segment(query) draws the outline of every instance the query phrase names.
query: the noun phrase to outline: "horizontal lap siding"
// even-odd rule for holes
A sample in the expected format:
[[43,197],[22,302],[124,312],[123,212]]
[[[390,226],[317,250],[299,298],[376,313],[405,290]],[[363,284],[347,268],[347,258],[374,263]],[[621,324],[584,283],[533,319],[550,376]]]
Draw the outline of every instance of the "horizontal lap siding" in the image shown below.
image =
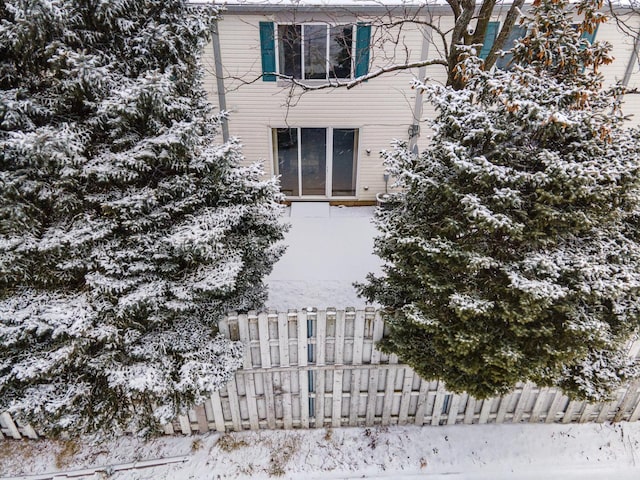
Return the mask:
[[[600,68],[600,72],[603,74],[605,87],[612,86],[620,82],[624,79],[625,73],[630,60],[632,63],[632,72],[628,85],[629,88],[640,88],[640,69],[637,55],[634,55],[634,38],[629,35],[620,29],[614,20],[610,20],[607,24],[600,25],[596,36],[596,40],[609,42],[613,46],[611,54],[614,58],[613,62]],[[627,125],[632,126],[640,125],[640,95],[634,94],[628,95],[624,98],[623,111],[625,115],[633,115]],[[632,31],[637,31],[640,26],[640,20],[637,15],[624,20]]]
[[[247,161],[265,160],[268,175],[273,173],[270,128],[282,126],[349,127],[360,128],[358,180],[358,199],[373,200],[376,193],[384,188],[383,166],[378,152],[389,147],[393,139],[408,140],[407,128],[412,124],[416,92],[410,88],[410,82],[418,74],[417,70],[386,74],[349,90],[342,88],[301,94],[299,89],[294,92],[282,82],[263,82],[259,77],[261,73],[259,34],[259,21],[273,21],[274,17],[258,15],[230,15],[220,21],[221,54],[225,72],[225,86],[227,90],[227,108],[230,112],[230,132],[242,141]],[[380,30],[372,29],[371,72],[382,66],[407,59],[412,61],[419,60],[422,53],[423,32],[414,25],[404,25],[401,34],[401,41],[396,44],[386,43],[383,51],[379,47]],[[633,51],[634,39],[620,31],[613,21],[599,27],[596,39],[613,43],[614,62],[602,68],[606,86],[622,80]],[[206,71],[205,86],[213,103],[217,104],[217,96],[212,49],[208,44],[203,56]],[[420,148],[426,147],[431,133],[423,121],[434,117],[436,112],[426,102],[421,118],[422,131],[418,143]],[[634,115],[630,124],[640,124],[640,100],[638,95],[627,95],[625,113]],[[428,52],[428,59],[438,58],[443,52],[441,37],[434,34]],[[426,75],[429,79],[442,83],[446,80],[442,66],[427,67]],[[635,60],[629,87],[640,87],[640,72]],[[440,17],[435,20],[444,31],[451,27],[451,17]]]
[[[343,88],[303,93],[296,91],[292,97],[290,88],[281,82],[264,82],[258,78],[261,72],[258,24],[271,18],[255,15],[242,17],[229,15],[220,22],[221,55],[225,70],[226,103],[231,115],[229,125],[231,134],[240,138],[247,161],[266,160],[268,173],[273,173],[270,139],[270,128],[287,126],[298,127],[352,127],[360,129],[358,179],[358,199],[373,200],[376,193],[384,189],[383,168],[379,153],[382,149],[389,149],[392,139],[408,139],[407,129],[411,124],[416,92],[409,87],[416,72],[408,71],[385,75],[349,90]],[[370,71],[389,63],[389,58],[400,55],[405,59],[405,47],[411,61],[419,60],[422,47],[422,35],[418,29],[405,27],[401,34],[402,40],[396,49],[402,53],[393,52],[387,48],[384,52],[372,46],[371,57],[374,63]],[[204,82],[212,102],[217,103],[216,83],[213,75],[208,75]],[[203,58],[207,71],[213,72],[213,57],[210,44],[206,49]],[[244,85],[234,76],[248,82],[257,81]],[[373,43],[379,33],[373,29]],[[293,105],[286,107],[289,100]]]

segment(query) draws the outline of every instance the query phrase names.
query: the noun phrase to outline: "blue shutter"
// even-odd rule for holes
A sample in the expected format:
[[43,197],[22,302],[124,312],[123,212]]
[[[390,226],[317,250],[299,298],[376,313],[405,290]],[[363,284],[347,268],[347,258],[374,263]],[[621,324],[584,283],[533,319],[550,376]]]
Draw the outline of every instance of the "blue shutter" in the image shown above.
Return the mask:
[[270,74],[276,71],[275,43],[274,26],[272,22],[259,22],[260,35],[261,55],[262,63],[263,81],[267,81],[271,82],[276,81],[276,75]]
[[[525,36],[527,32],[527,27],[519,25],[514,25],[510,33],[503,46],[502,50],[505,51],[511,50],[514,46],[516,41],[521,38]],[[505,70],[510,69],[513,55],[510,53],[499,58],[496,62],[496,67]]]
[[356,27],[356,43],[355,66],[355,77],[360,77],[367,74],[369,69],[370,45],[371,25],[359,24]]
[[585,31],[582,33],[581,38],[588,40],[590,44],[594,43],[598,28],[598,26],[596,26],[596,27],[592,33]]
[[479,57],[482,59],[486,59],[492,47],[497,36],[500,23],[498,22],[489,22],[486,29],[482,47],[480,51]]

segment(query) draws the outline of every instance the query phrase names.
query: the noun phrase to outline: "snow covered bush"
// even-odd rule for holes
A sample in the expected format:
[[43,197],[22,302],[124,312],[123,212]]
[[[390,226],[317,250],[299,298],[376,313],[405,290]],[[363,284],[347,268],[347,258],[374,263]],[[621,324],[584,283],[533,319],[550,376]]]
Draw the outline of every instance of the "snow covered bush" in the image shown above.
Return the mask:
[[261,165],[240,167],[242,157],[237,140],[221,145],[214,143],[218,119],[212,115],[201,81],[202,71],[198,58],[209,34],[214,9],[189,9],[182,0],[8,0],[0,3],[0,410],[32,422],[42,433],[108,431],[150,432],[225,383],[240,365],[241,346],[217,334],[217,322],[226,311],[256,308],[266,299],[262,280],[282,252],[274,244],[284,233],[278,222],[280,196],[276,180],[263,180]]
[[465,77],[467,87],[458,91],[436,85],[416,83],[440,112],[433,123],[435,133],[429,148],[415,156],[400,142],[386,157],[387,165],[403,190],[395,195],[392,209],[378,211],[376,251],[386,263],[383,277],[370,275],[360,291],[388,308],[391,333],[382,341],[382,349],[399,355],[426,379],[443,379],[449,389],[483,398],[511,391],[518,381],[532,381],[542,386],[559,386],[570,396],[594,401],[608,398],[625,379],[637,375],[637,369],[626,356],[625,343],[640,324],[640,189],[640,132],[623,128],[619,108],[619,89],[603,90],[598,68],[610,62],[610,45],[596,42],[592,46],[582,35],[604,20],[591,0],[576,4],[585,21],[575,27],[568,12],[574,7],[564,0],[535,1],[528,35],[515,46],[513,68],[486,72],[471,51],[458,72]]

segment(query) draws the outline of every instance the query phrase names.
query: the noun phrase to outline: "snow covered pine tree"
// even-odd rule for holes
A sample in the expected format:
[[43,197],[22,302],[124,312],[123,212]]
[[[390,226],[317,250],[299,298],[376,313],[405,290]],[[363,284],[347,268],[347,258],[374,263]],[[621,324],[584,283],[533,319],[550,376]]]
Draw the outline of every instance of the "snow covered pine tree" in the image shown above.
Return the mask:
[[599,2],[585,0],[571,4],[566,0],[538,0],[524,23],[530,30],[515,48],[513,69],[485,71],[472,51],[459,67],[467,87],[459,91],[430,84],[415,84],[429,96],[439,113],[433,124],[435,135],[428,149],[414,156],[401,144],[385,155],[390,170],[404,191],[396,194],[394,208],[378,212],[376,251],[387,263],[383,277],[370,276],[360,292],[388,308],[391,329],[381,346],[412,365],[425,379],[442,379],[449,389],[483,398],[511,391],[518,381],[532,381],[541,386],[560,386],[569,396],[594,401],[608,398],[624,380],[637,375],[637,369],[626,356],[625,344],[639,325],[640,289],[639,202],[640,133],[622,128],[619,107],[620,89],[603,90],[599,67],[611,61],[609,44],[585,40],[582,32],[592,32],[605,18],[598,12]]
[[241,346],[217,334],[217,322],[227,310],[259,307],[265,296],[262,280],[282,252],[274,243],[284,235],[278,220],[280,196],[276,180],[262,181],[262,166],[241,167],[239,143],[213,144],[217,123],[205,98],[198,59],[209,32],[214,10],[190,10],[182,0],[6,0],[0,4],[0,351],[0,408],[31,422],[43,433],[113,431],[153,432],[162,423],[223,385],[240,365]]

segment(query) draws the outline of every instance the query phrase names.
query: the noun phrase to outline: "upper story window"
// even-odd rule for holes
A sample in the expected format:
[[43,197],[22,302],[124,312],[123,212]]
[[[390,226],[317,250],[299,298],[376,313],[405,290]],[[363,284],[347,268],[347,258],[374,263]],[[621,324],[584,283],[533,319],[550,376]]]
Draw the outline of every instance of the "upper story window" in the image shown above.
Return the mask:
[[276,81],[278,76],[302,80],[316,80],[349,79],[368,74],[371,26],[364,24],[330,25],[325,23],[277,24],[270,22],[260,22],[260,38],[263,81]]
[[[498,35],[500,27],[500,22],[489,22],[485,35],[483,46],[479,54],[479,58],[486,59]],[[506,52],[514,48],[516,41],[525,37],[527,30],[527,26],[518,25],[514,25],[511,30],[509,35],[501,49]],[[499,69],[506,70],[510,69],[513,57],[512,53],[506,53],[497,59],[496,66]],[[592,32],[583,32],[581,38],[586,39],[592,44],[595,40],[597,28]],[[574,28],[578,29],[578,24],[573,24]]]
[[[484,39],[483,46],[479,54],[479,58],[486,59],[498,35],[500,28],[500,22],[492,22],[494,21],[488,23]],[[502,50],[507,51],[513,48],[517,40],[524,37],[527,31],[526,27],[519,25],[513,25],[508,37],[503,46]],[[506,70],[510,68],[513,55],[510,53],[506,53],[497,59],[496,63],[496,67],[502,70]]]
[[281,74],[298,79],[324,79],[333,78],[344,79],[353,77],[354,25],[348,25],[332,26],[324,24],[279,24],[278,29],[278,70]]

